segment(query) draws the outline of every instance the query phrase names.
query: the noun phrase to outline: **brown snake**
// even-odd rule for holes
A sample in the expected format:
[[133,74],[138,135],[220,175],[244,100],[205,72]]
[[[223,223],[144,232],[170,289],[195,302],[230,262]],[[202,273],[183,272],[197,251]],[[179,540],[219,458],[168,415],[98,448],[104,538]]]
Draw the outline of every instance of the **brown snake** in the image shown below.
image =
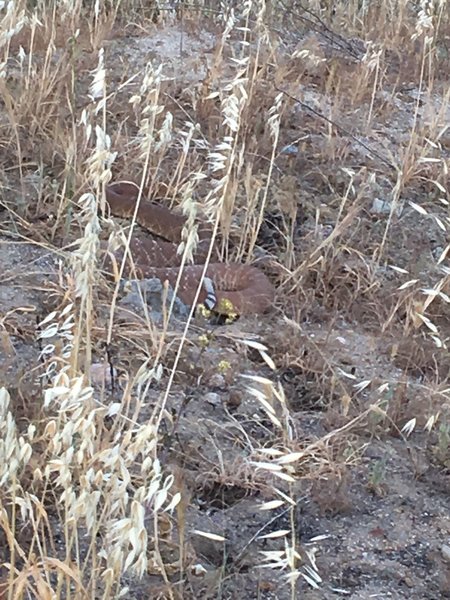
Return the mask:
[[[187,219],[163,206],[142,198],[136,216],[136,221],[143,227],[158,237],[158,239],[132,237],[130,248],[138,276],[142,278],[155,278],[168,281],[174,289],[179,274],[182,257],[177,254],[177,248],[182,239],[182,231]],[[224,314],[250,315],[263,313],[271,307],[275,294],[275,289],[265,274],[257,268],[242,264],[228,264],[215,262],[209,264],[206,271],[206,278],[199,295],[197,303],[203,304],[217,312]],[[195,264],[184,266],[177,293],[181,300],[188,305],[192,305],[202,276],[211,239],[209,233],[203,228],[198,228],[199,241],[194,259]],[[120,182],[106,186],[106,199],[112,214],[119,217],[130,218],[134,215],[139,190],[137,186],[131,183]]]

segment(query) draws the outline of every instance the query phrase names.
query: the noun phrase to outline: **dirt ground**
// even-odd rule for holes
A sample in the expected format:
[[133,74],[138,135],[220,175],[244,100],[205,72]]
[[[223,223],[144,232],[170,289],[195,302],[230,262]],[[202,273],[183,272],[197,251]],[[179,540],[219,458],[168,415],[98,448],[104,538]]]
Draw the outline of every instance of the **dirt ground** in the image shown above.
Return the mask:
[[[450,598],[450,462],[448,425],[447,350],[437,348],[420,328],[406,331],[407,310],[388,327],[382,328],[392,314],[398,287],[413,277],[432,287],[440,271],[434,262],[448,242],[435,217],[446,219],[446,206],[431,211],[432,191],[412,186],[404,191],[386,243],[386,260],[380,264],[372,251],[381,241],[389,214],[384,205],[388,197],[388,177],[380,166],[377,179],[361,184],[361,209],[345,236],[341,252],[329,259],[328,279],[316,265],[302,274],[302,289],[291,296],[289,281],[279,287],[275,309],[263,317],[243,318],[231,324],[207,324],[199,317],[194,320],[166,406],[173,419],[162,445],[162,459],[185,495],[185,531],[190,568],[185,574],[183,599],[292,599],[286,572],[261,567],[262,553],[285,547],[279,538],[260,539],[262,535],[292,527],[288,511],[260,511],[259,504],[274,498],[273,485],[287,492],[285,484],[249,467],[259,450],[279,443],[279,433],[241,375],[269,377],[283,385],[295,444],[299,451],[317,443],[317,449],[293,467],[294,525],[305,566],[314,559],[320,579],[315,590],[300,576],[295,597],[308,600],[389,598],[435,600]],[[260,245],[281,261],[286,255],[276,231],[284,198],[297,207],[295,255],[301,259],[326,238],[341,219],[338,197],[350,183],[343,166],[356,169],[378,160],[346,133],[334,142],[345,149],[329,164],[317,160],[328,140],[313,129],[314,115],[293,103],[282,120],[279,148],[295,148],[278,155],[276,176],[270,193],[273,210],[260,237]],[[52,308],[52,295],[64,273],[60,253],[40,239],[36,242],[9,210],[0,211],[0,337],[0,382],[10,391],[20,427],[21,404],[37,398],[42,391],[35,382],[40,367],[36,325]],[[151,33],[112,35],[105,50],[111,83],[123,81],[127,74],[141,70],[146,59],[164,60],[166,77],[175,79],[177,86],[200,85],[216,44],[215,30],[194,34],[174,24]],[[377,114],[377,139],[362,138],[370,147],[386,156],[394,155],[410,129],[415,107],[415,89],[406,89],[394,99],[377,96],[376,103],[388,103],[388,109]],[[113,345],[115,367],[132,371],[139,363],[135,346],[125,343],[122,333],[144,345],[145,333],[139,315],[134,322],[119,321]],[[161,575],[150,571],[140,580],[127,577],[128,599],[163,598],[166,587]],[[327,105],[318,67],[291,93],[316,108]],[[95,334],[99,340],[108,316],[108,294],[102,291],[98,298]],[[181,534],[173,531],[160,541],[165,564],[176,564],[177,551],[172,542]],[[433,322],[439,324],[441,340],[449,335],[448,307],[442,302],[433,311]],[[357,133],[364,116],[349,111],[340,117],[342,127]],[[277,366],[273,372],[247,340],[263,343]],[[440,99],[437,92],[419,107],[419,119],[426,121]],[[164,390],[166,375],[147,392],[148,412]],[[443,420],[431,433],[424,430],[428,418],[438,412]],[[214,532],[226,537],[226,543],[195,535],[194,530]],[[412,418],[418,418],[415,430],[408,438],[400,429]],[[100,397],[105,404],[119,397],[107,385]],[[318,44],[325,56],[328,50],[308,35],[300,41],[306,46]],[[179,322],[169,332],[175,344],[183,328]],[[442,122],[450,120],[449,106],[440,106]],[[410,202],[427,206],[427,214],[417,214]],[[448,162],[450,145],[442,144],[442,158]],[[208,333],[208,346],[198,345],[199,336]],[[388,265],[409,270],[403,278]],[[176,590],[176,568],[168,572]],[[321,208],[321,225],[317,227],[316,209]],[[278,52],[290,52],[291,39]],[[169,348],[166,361],[171,362],[174,352]],[[5,204],[11,207],[11,190]],[[277,278],[276,267],[268,273]]]

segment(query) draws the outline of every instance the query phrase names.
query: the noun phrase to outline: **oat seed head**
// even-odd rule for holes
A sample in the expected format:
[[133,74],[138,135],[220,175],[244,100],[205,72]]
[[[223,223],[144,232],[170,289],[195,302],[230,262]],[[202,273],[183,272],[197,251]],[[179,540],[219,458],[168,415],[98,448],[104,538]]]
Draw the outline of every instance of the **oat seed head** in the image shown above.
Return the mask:
[[[96,100],[105,96],[106,84],[105,78],[106,76],[106,71],[104,65],[104,50],[102,47],[99,52],[97,68],[92,72],[92,82],[89,89],[89,95],[92,100]],[[97,108],[99,111],[100,103]]]

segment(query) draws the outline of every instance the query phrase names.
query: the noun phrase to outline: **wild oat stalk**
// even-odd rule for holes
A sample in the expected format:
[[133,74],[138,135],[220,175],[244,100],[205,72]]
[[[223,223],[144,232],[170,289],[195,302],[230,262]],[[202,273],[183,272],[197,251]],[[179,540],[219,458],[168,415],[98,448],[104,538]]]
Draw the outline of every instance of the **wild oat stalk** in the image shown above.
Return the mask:
[[20,483],[23,470],[32,457],[32,446],[36,429],[34,425],[30,425],[25,435],[19,435],[13,415],[10,409],[10,395],[4,387],[0,387],[0,527],[3,531],[6,538],[10,556],[8,564],[3,566],[8,567],[9,573],[8,579],[10,589],[12,589],[15,573],[15,564],[17,555],[23,553],[16,535],[20,529],[17,525],[17,508],[19,508],[22,521],[24,524],[31,512],[32,500],[32,494],[22,488]]
[[257,240],[258,233],[264,221],[272,176],[278,144],[283,94],[281,93],[276,96],[273,106],[269,110],[268,126],[270,138],[272,141],[272,150],[267,177],[265,182],[263,194],[257,215],[256,223],[252,223],[248,238],[248,253],[251,255]]
[[[111,167],[117,154],[110,150],[111,140],[103,128],[97,125],[95,129],[96,139],[96,146],[94,152],[87,162],[87,175],[92,187],[96,190],[96,194],[84,193],[78,202],[81,209],[80,218],[85,228],[83,237],[78,241],[78,249],[72,253],[72,261],[75,277],[75,296],[80,299],[79,312],[79,323],[80,329],[76,338],[74,357],[78,360],[80,347],[84,336],[84,372],[89,376],[92,359],[90,333],[92,329],[94,317],[93,289],[96,281],[97,255],[99,244],[100,223],[98,215],[99,211],[99,197],[104,198],[104,185],[111,179]],[[105,94],[106,88],[103,49],[99,53],[99,60],[97,68],[93,74],[93,81],[90,87],[90,95],[93,100],[99,99],[95,112],[103,111],[103,119],[105,120],[106,101]],[[89,141],[92,129],[85,112],[83,121],[85,128],[86,141]],[[74,364],[74,373],[79,365]]]
[[[95,323],[94,304],[99,227],[99,201],[104,185],[111,176],[110,169],[116,154],[110,151],[110,140],[103,127],[95,126],[96,148],[87,162],[87,178],[98,194],[85,193],[78,202],[80,209],[79,218],[84,227],[83,235],[76,243],[77,248],[71,253],[69,282],[73,283],[66,293],[66,306],[62,310],[53,312],[40,325],[40,337],[45,343],[41,354],[46,363],[44,378],[51,382],[45,393],[44,407],[54,418],[49,417],[43,437],[46,442],[45,462],[40,471],[46,488],[51,488],[58,494],[64,542],[64,562],[81,565],[78,575],[58,568],[57,595],[64,594],[77,580],[76,597],[86,587],[93,592],[100,576],[104,581],[104,600],[119,595],[121,576],[128,570],[139,576],[146,572],[148,535],[144,519],[151,513],[157,530],[159,512],[175,508],[179,498],[170,494],[173,478],[164,478],[159,462],[152,458],[157,444],[157,431],[153,424],[140,425],[123,415],[128,403],[116,403],[109,407],[100,405],[89,383],[91,362],[91,332]],[[97,108],[105,116],[105,92],[103,55],[100,51],[99,67],[94,74],[91,96],[94,100],[100,98]],[[107,415],[118,420],[113,442],[104,440],[103,421]],[[93,132],[86,112],[83,118],[87,142]],[[88,546],[80,543],[80,534],[89,541]],[[160,558],[154,557],[163,573],[164,567]],[[43,563],[48,560],[42,548],[41,557]],[[146,381],[151,379],[148,369],[145,374]]]
[[[297,597],[296,582],[301,575],[312,587],[317,588],[321,580],[316,567],[313,550],[306,553],[310,564],[302,564],[302,559],[298,545],[298,534],[296,528],[296,503],[294,499],[295,493],[293,486],[296,480],[294,466],[296,462],[306,457],[308,453],[295,451],[292,423],[283,388],[281,384],[275,385],[270,379],[259,376],[243,376],[254,384],[247,387],[249,393],[259,401],[263,410],[274,426],[281,433],[283,450],[276,448],[263,448],[258,453],[272,460],[255,460],[250,463],[256,472],[264,471],[275,479],[286,482],[290,488],[287,494],[273,484],[273,492],[280,498],[265,502],[260,506],[260,510],[279,510],[286,506],[290,517],[290,529],[274,531],[269,534],[262,535],[257,539],[268,539],[285,538],[284,550],[261,552],[263,556],[263,565],[269,568],[285,570],[289,568],[289,572],[286,576],[290,586],[292,600]],[[267,348],[259,344],[257,348],[263,358],[271,368],[275,368],[274,363],[267,354]]]
[[[155,141],[156,118],[163,111],[164,107],[158,104],[160,95],[161,77],[161,67],[154,68],[149,62],[140,87],[139,93],[132,96],[130,100],[139,121],[139,131],[132,143],[132,148],[137,148],[139,159],[144,162],[140,186],[135,207],[125,245],[125,251],[120,267],[111,304],[107,338],[107,343],[110,344],[112,339],[115,312],[117,300],[129,251],[129,247],[135,228],[137,215],[142,198],[143,189],[150,176],[150,166],[154,158],[153,153]],[[150,326],[152,336],[156,341],[156,335]],[[144,304],[143,297],[141,303]]]
[[[164,396],[158,409],[157,426],[159,427],[165,408],[174,377],[194,312],[196,304],[212,254],[220,219],[231,210],[234,197],[230,187],[235,167],[238,160],[239,135],[242,123],[241,117],[247,102],[248,96],[245,89],[246,75],[249,61],[248,56],[234,61],[237,71],[234,78],[224,89],[226,93],[221,102],[221,107],[225,132],[222,139],[208,155],[210,174],[220,178],[212,181],[211,189],[205,199],[203,208],[209,219],[214,223],[209,250],[205,262],[203,272],[189,316],[186,323],[172,369]],[[182,206],[189,223],[193,224],[195,216],[196,207],[188,194]],[[188,257],[196,240],[195,230],[192,226],[184,233],[187,237],[182,249]],[[232,10],[222,35],[222,42],[225,42],[236,23]],[[251,2],[245,2],[245,11],[250,11]],[[201,174],[197,174],[196,179],[205,177]],[[225,219],[229,220],[229,214]]]

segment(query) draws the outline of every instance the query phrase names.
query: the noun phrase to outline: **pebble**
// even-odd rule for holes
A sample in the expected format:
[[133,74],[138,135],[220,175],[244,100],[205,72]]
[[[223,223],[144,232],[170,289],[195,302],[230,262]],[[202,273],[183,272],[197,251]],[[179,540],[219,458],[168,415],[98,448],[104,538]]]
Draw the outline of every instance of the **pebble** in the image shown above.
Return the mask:
[[[164,290],[162,282],[156,278],[139,280],[128,280],[124,282],[123,287],[124,297],[120,300],[119,305],[130,309],[139,314],[142,312],[142,304],[141,295],[148,306],[150,310],[152,319],[157,322],[163,321],[163,304]],[[183,319],[187,317],[189,313],[189,307],[184,304],[177,296],[174,303],[174,316],[178,318]],[[173,292],[170,287],[167,294],[167,302],[166,307],[169,308],[173,296]]]
[[205,401],[214,406],[219,406],[223,403],[222,402],[221,396],[217,393],[213,392],[209,392],[205,394],[204,399]]
[[441,548],[441,552],[444,560],[449,563],[450,563],[450,546],[446,544],[443,544]]
[[219,373],[214,373],[211,377],[208,383],[211,387],[216,388],[222,388],[226,387],[226,384],[225,379],[223,375]]

